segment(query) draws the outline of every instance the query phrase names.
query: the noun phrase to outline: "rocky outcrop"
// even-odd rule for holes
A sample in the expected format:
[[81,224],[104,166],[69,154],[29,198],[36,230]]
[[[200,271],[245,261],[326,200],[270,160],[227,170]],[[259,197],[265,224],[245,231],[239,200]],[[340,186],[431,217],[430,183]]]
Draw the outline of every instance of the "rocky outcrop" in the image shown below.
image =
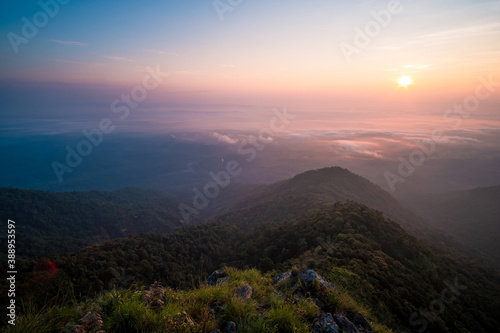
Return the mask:
[[210,285],[214,286],[225,281],[227,281],[227,277],[225,272],[221,270],[217,270],[213,272],[212,273],[207,279],[206,282],[209,286]]
[[283,273],[273,278],[273,282],[276,284],[280,282],[284,282],[289,280],[291,278],[298,278],[301,282],[306,288],[312,288],[316,284],[323,287],[327,289],[335,289],[334,285],[318,274],[314,270],[311,269],[300,272],[296,271],[291,271]]
[[[320,312],[314,319],[311,325],[311,331],[314,333],[374,333],[373,329],[364,316],[360,314],[340,313],[331,313],[327,311],[328,295],[333,292],[339,294],[334,285],[312,269],[302,271],[294,270],[282,273],[274,277],[273,281],[276,286],[284,287],[299,301],[308,295],[311,299],[319,308]],[[249,284],[245,284],[240,287],[233,288],[233,292],[236,296],[244,301],[249,300],[253,294],[253,289]],[[215,286],[229,279],[224,271],[220,270],[215,270],[207,279],[207,284]],[[228,322],[223,330],[217,330],[210,333],[234,333],[237,331],[235,322]],[[281,283],[286,283],[283,285],[278,285]]]
[[311,287],[315,283],[317,283],[327,289],[333,289],[334,285],[315,272],[314,270],[310,269],[299,273],[298,276],[302,283],[307,287]]
[[280,282],[285,281],[291,277],[292,275],[292,273],[290,272],[284,272],[286,273],[279,274],[279,275],[274,277],[273,280],[274,283],[276,284]]
[[342,313],[337,313],[333,314],[326,312],[324,305],[326,293],[333,291],[338,294],[338,292],[333,284],[313,270],[309,269],[304,271],[293,270],[288,272],[283,273],[274,277],[272,281],[276,284],[281,283],[300,281],[300,286],[294,293],[300,297],[303,297],[305,291],[311,294],[313,302],[323,311],[313,320],[311,327],[312,333],[373,333],[373,329],[363,316],[359,314],[352,316]]
[[242,299],[244,301],[250,299],[253,293],[253,289],[252,288],[249,284],[246,284],[236,290],[236,295]]
[[312,324],[311,329],[313,333],[339,333],[339,328],[334,319],[331,313],[321,313],[314,319]]
[[339,324],[338,325],[344,333],[359,333],[358,329],[356,327],[345,315],[341,314],[335,314],[334,317],[335,321]]
[[362,315],[358,314],[354,316],[352,321],[344,314],[338,314],[324,313],[322,312],[314,319],[312,324],[311,329],[313,333],[374,333],[374,332],[370,325]]
[[374,332],[370,324],[366,321],[365,317],[359,314],[355,315],[352,321],[354,325],[358,328],[359,333],[374,333]]

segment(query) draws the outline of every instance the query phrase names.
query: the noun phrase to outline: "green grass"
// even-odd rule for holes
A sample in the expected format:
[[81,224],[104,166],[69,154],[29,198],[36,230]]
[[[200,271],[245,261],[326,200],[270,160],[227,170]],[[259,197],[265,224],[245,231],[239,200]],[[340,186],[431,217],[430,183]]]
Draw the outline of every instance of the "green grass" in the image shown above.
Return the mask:
[[37,333],[61,332],[67,323],[78,317],[79,309],[72,306],[63,306],[61,307],[48,307],[44,308],[40,311],[36,312],[29,308],[20,308],[21,314],[16,317],[15,326],[10,325],[1,332],[18,333],[32,332]]
[[[146,305],[144,298],[146,290],[142,289],[111,290],[95,299],[76,305],[46,307],[41,311],[36,312],[28,306],[22,309],[23,314],[18,317],[15,327],[8,327],[3,331],[8,333],[19,332],[41,333],[46,332],[62,332],[66,326],[66,331],[90,310],[100,313],[103,323],[102,330],[108,333],[115,332],[197,332],[208,333],[218,328],[222,330],[229,321],[235,322],[240,332],[258,333],[263,332],[276,333],[309,332],[312,321],[320,310],[308,294],[298,298],[295,293],[301,288],[300,283],[292,281],[280,284],[276,289],[269,274],[265,276],[255,269],[241,271],[231,268],[224,268],[229,280],[216,286],[203,285],[199,288],[187,291],[177,291],[164,287],[163,308],[156,308]],[[359,306],[345,293],[325,292],[326,298],[332,308],[353,313],[361,313],[369,318],[368,312]],[[247,283],[254,289],[251,299],[244,300],[236,295],[236,290]],[[384,327],[372,322],[376,332],[391,332]]]

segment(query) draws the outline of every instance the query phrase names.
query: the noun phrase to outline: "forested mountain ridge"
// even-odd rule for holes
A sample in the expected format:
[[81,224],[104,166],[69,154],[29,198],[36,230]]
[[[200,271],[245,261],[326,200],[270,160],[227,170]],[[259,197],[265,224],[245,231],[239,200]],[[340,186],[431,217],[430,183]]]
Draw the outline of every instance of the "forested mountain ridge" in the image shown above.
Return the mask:
[[389,193],[370,181],[341,167],[330,167],[305,172],[287,180],[256,189],[250,194],[235,200],[233,204],[225,211],[217,215],[216,219],[247,226],[262,223],[279,223],[318,211],[338,201],[352,200],[383,212],[385,216],[400,224],[402,228],[411,234],[421,239],[425,239],[434,245],[456,250],[463,254],[471,256],[478,256],[474,250],[458,242],[446,231],[435,226],[434,221],[427,220],[416,214],[406,205],[398,201]]
[[[19,254],[25,256],[38,255],[49,252],[57,253],[77,250],[110,239],[135,235],[150,232],[168,232],[184,224],[179,207],[181,200],[161,191],[145,189],[128,188],[113,192],[94,191],[53,193],[40,191],[0,188],[0,207],[7,218],[20,221],[19,227],[23,235],[19,248]],[[408,232],[437,246],[457,249],[460,253],[478,257],[478,254],[454,240],[449,234],[436,228],[394,198],[387,192],[366,179],[338,166],[305,172],[290,179],[269,185],[254,185],[232,184],[221,190],[219,196],[210,202],[209,206],[191,219],[190,223],[202,223],[212,218],[241,226],[252,226],[262,223],[285,223],[289,220],[318,211],[338,201],[353,200],[382,211],[385,215],[398,223]]]
[[180,215],[177,208],[180,200],[161,191],[129,188],[113,192],[92,191],[84,192],[68,192],[56,193],[41,191],[6,188],[0,188],[0,210],[5,218],[17,221],[17,231],[20,236],[17,240],[17,247],[18,255],[25,256],[32,256],[50,252],[57,253],[78,250],[85,246],[103,242],[112,238],[127,237],[148,232],[167,232],[182,225]]
[[[473,260],[438,251],[406,233],[399,225],[387,219],[379,212],[354,202],[336,203],[336,204],[284,224],[256,225],[252,228],[221,222],[216,222],[182,228],[167,234],[148,234],[126,239],[117,239],[74,254],[60,255],[37,260],[20,260],[19,265],[23,278],[19,297],[34,297],[44,304],[47,299],[58,299],[62,289],[67,291],[77,299],[115,287],[123,288],[135,283],[143,285],[159,280],[168,286],[186,289],[195,288],[215,269],[224,266],[243,267],[255,267],[263,271],[283,272],[293,267],[301,269],[313,268],[352,297],[378,321],[393,329],[419,329],[425,324],[429,332],[493,332],[500,325],[496,316],[500,309],[500,277],[493,271]],[[452,302],[447,303],[444,310],[431,310],[430,304],[435,304],[450,283],[460,287]]]
[[[160,191],[129,188],[114,192],[77,192],[55,193],[0,188],[2,210],[13,220],[17,220],[18,249],[17,266],[19,277],[16,295],[21,302],[39,310],[47,303],[56,304],[62,308],[69,302],[83,302],[115,288],[127,293],[160,279],[168,287],[194,293],[212,271],[221,267],[256,268],[270,276],[295,268],[302,270],[313,268],[369,313],[374,322],[395,330],[418,330],[424,327],[430,332],[494,332],[500,325],[495,314],[500,312],[500,277],[494,271],[475,260],[458,255],[439,243],[454,244],[453,239],[438,232],[386,192],[367,180],[344,169],[336,167],[310,171],[271,185],[231,185],[198,217],[213,216],[210,221],[200,224],[184,224],[178,208],[181,200]],[[453,302],[443,303],[441,294],[453,287],[459,293],[452,295]],[[430,306],[441,300],[439,312]],[[45,253],[44,257],[22,258]],[[7,293],[2,289],[2,300]],[[177,308],[184,306],[175,302]]]
[[[286,219],[292,217],[296,217],[302,213],[309,213],[339,201],[352,200],[384,212],[388,217],[398,221],[398,223],[406,223],[407,229],[415,229],[428,227],[423,220],[411,212],[387,192],[363,177],[353,174],[349,170],[338,167],[332,167],[308,171],[291,178],[265,187],[251,194],[240,199],[226,212],[229,216],[222,215],[217,218],[231,220],[235,211],[242,210],[251,211],[255,209],[262,210],[262,215],[267,219],[266,213],[274,210],[282,214],[281,218]],[[284,204],[288,206],[285,210]]]

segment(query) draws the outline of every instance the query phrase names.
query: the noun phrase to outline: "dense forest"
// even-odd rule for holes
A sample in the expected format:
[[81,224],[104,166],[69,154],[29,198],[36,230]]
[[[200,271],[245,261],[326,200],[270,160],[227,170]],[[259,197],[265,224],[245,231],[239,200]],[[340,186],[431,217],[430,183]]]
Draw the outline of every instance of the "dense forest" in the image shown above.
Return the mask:
[[[309,332],[311,321],[324,310],[301,303],[309,298],[339,315],[347,308],[351,319],[362,312],[378,333],[394,330],[440,332],[494,332],[500,326],[496,314],[500,313],[500,277],[497,272],[473,257],[482,258],[473,248],[461,244],[446,232],[438,229],[374,184],[342,168],[336,167],[310,171],[271,185],[250,185],[232,184],[190,221],[185,221],[179,210],[180,203],[189,204],[189,197],[179,199],[161,191],[129,188],[114,192],[78,192],[54,193],[8,188],[0,189],[0,208],[16,221],[17,277],[16,299],[20,302],[18,321],[31,332],[60,331],[68,320],[75,322],[83,309],[91,305],[100,308],[109,332],[121,332],[120,327],[131,327],[121,309],[121,300],[146,316],[130,332],[150,332],[154,321],[158,331],[173,331],[136,297],[157,280],[173,299],[161,299],[171,305],[165,316],[175,323],[182,310],[197,324],[185,332],[211,332],[210,328],[221,327],[231,320],[249,332],[282,332],[266,326],[274,312],[289,306],[284,327],[296,327],[298,331]],[[266,295],[251,306],[237,303],[247,310],[227,313],[227,306],[235,294],[225,287],[210,296],[211,301],[201,304],[191,299],[212,290],[204,282],[217,268],[242,276],[260,276],[259,281],[266,281],[284,272],[315,270],[336,287],[334,294],[311,296],[310,290],[294,296],[264,282]],[[51,329],[33,329],[40,320],[52,323]],[[116,306],[111,309],[101,306],[111,298]],[[284,304],[269,301],[277,293]],[[291,304],[285,299],[297,296],[302,300]],[[202,308],[211,313],[215,316],[199,315]],[[5,300],[7,293],[2,288],[0,297]],[[220,312],[212,306],[214,302],[222,307]],[[245,280],[256,289],[255,280]],[[69,313],[60,317],[63,308]],[[301,320],[291,324],[295,316]],[[310,315],[300,317],[304,310]]]
[[[386,216],[400,224],[405,231],[435,246],[470,256],[483,257],[471,246],[467,247],[453,239],[450,234],[433,226],[437,224],[423,218],[373,183],[340,167],[332,167],[307,172],[271,185],[230,184],[204,209],[190,215],[186,222],[179,208],[180,203],[192,207],[192,194],[180,199],[162,191],[144,189],[128,188],[113,192],[93,191],[56,193],[8,188],[0,188],[0,209],[11,219],[20,221],[19,230],[23,235],[20,241],[18,254],[24,256],[34,256],[49,253],[71,252],[111,239],[133,236],[149,232],[164,233],[186,224],[198,224],[211,219],[237,225],[241,227],[284,222],[315,212],[339,201],[352,200],[383,212]],[[6,239],[0,238],[0,243]]]
[[[149,232],[164,233],[182,225],[181,218],[177,208],[179,200],[160,191],[129,188],[114,192],[103,192],[99,191],[56,193],[8,188],[0,188],[0,211],[11,220],[20,221],[17,232],[22,236],[17,239],[17,254],[21,256],[34,256],[46,253],[57,253],[75,251],[94,244],[101,243],[110,239],[127,237]],[[3,245],[5,238],[1,238],[2,244]]]
[[[18,262],[24,278],[20,286],[21,297],[41,306],[49,301],[63,303],[70,299],[79,301],[97,296],[101,292],[115,288],[119,289],[151,284],[158,279],[171,288],[182,289],[198,288],[214,269],[226,266],[241,268],[255,267],[263,272],[277,274],[295,267],[299,269],[313,268],[367,309],[376,320],[393,329],[415,329],[418,319],[425,322],[430,332],[459,331],[494,332],[499,324],[495,315],[500,312],[500,276],[474,260],[456,256],[448,252],[440,252],[409,235],[398,224],[386,219],[380,212],[351,201],[338,204],[286,223],[260,224],[253,227],[240,227],[222,221],[178,229],[168,234],[148,234],[126,239],[118,239],[74,253],[36,259],[28,259]],[[451,283],[459,288],[453,303],[437,313],[430,306]]]
[[351,200],[383,212],[385,216],[395,221],[407,232],[426,241],[433,246],[450,250],[462,255],[480,257],[479,253],[472,247],[465,246],[461,243],[456,241],[447,231],[436,227],[434,222],[414,213],[406,204],[400,202],[383,189],[366,179],[338,166],[304,172],[290,179],[260,188],[252,193],[237,199],[227,210],[223,211],[216,216],[217,219],[242,226],[254,226],[258,224],[264,224],[282,222],[315,212],[339,201]]

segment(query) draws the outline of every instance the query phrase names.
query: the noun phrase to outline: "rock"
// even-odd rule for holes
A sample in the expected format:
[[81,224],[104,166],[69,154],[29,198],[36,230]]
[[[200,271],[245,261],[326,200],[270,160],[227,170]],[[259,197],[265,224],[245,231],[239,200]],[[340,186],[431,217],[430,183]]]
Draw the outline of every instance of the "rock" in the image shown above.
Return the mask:
[[360,333],[357,329],[356,327],[345,315],[341,314],[335,314],[334,317],[335,320],[342,331],[342,332],[347,333]]
[[217,284],[227,280],[225,272],[221,270],[216,270],[207,278],[206,283],[213,286],[217,285]]
[[229,277],[221,277],[223,278],[218,278],[216,282],[216,285],[218,285],[224,282],[225,282],[229,281]]
[[299,273],[299,277],[305,286],[312,284],[315,280],[319,280],[320,278],[320,277],[314,270],[310,269]]
[[292,273],[290,272],[285,272],[273,278],[273,282],[276,284],[282,281],[285,281],[291,277]]
[[327,289],[331,289],[335,287],[334,286],[333,284],[327,281],[313,270],[311,269],[305,271],[298,274],[299,278],[303,284],[304,286],[308,288],[312,286],[316,280],[319,284]]
[[301,272],[296,271],[292,272],[286,272],[274,277],[272,281],[276,284],[282,281],[285,281],[293,277],[298,277],[306,288],[309,288],[313,286],[314,281],[316,281],[322,286],[327,289],[333,289],[335,288],[333,284],[329,282],[313,270],[311,269]]
[[253,290],[251,286],[247,284],[244,285],[236,291],[236,295],[241,298],[242,298],[243,301],[245,301],[252,297],[253,291]]
[[236,333],[236,324],[234,322],[230,321],[226,326],[226,329],[225,327],[224,333]]
[[363,315],[358,314],[356,315],[355,315],[352,321],[353,323],[357,328],[359,332],[360,333],[374,333],[374,332],[370,324],[368,323]]
[[339,328],[334,319],[331,313],[322,313],[317,316],[314,319],[312,324],[311,329],[313,333],[339,333]]

